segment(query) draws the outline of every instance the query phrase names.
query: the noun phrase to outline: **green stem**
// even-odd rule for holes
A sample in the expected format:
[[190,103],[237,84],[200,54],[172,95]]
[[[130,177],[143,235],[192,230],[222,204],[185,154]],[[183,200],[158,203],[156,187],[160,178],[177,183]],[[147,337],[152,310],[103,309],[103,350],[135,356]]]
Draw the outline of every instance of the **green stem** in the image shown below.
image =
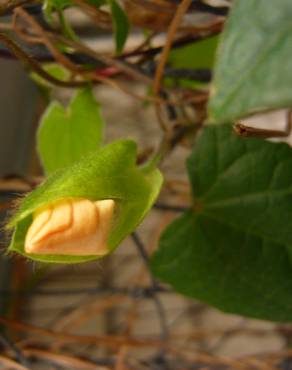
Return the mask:
[[78,41],[78,38],[74,31],[70,25],[67,21],[62,10],[61,9],[57,9],[56,8],[59,19],[59,20],[63,34],[67,37],[72,40]]
[[162,139],[159,146],[157,150],[154,154],[146,163],[141,166],[141,169],[146,173],[148,173],[152,171],[158,167],[159,165],[164,159],[167,154],[171,149],[171,141],[167,134]]

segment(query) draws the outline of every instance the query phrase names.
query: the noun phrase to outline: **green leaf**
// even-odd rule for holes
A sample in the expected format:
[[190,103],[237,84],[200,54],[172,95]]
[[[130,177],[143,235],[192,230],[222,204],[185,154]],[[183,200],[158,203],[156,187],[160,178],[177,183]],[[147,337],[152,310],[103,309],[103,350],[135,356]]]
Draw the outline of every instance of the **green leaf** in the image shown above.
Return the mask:
[[[59,64],[55,63],[48,63],[42,65],[42,68],[48,73],[59,80],[66,81],[68,81],[70,77],[70,72],[63,66]],[[32,72],[31,77],[38,85],[47,89],[53,87],[53,86],[50,82],[46,80],[36,73]]]
[[136,166],[136,146],[134,142],[126,140],[122,140],[110,144],[93,153],[89,154],[73,165],[60,170],[51,175],[44,183],[22,200],[18,209],[8,225],[7,228],[15,228],[9,251],[19,253],[31,259],[43,262],[60,263],[77,263],[97,259],[97,256],[82,256],[42,255],[26,254],[24,250],[24,242],[25,236],[32,219],[32,214],[39,208],[50,204],[55,201],[67,198],[84,198],[94,201],[104,199],[112,199],[116,201],[118,211],[109,237],[108,244],[110,251],[114,250],[123,239],[139,225],[152,205],[158,194],[162,183],[162,176],[157,169],[146,173]]
[[168,62],[171,66],[178,68],[188,68],[192,69],[203,68],[212,68],[214,63],[215,53],[218,43],[219,36],[215,36],[206,39],[199,42],[195,42],[186,46],[178,48],[173,49],[170,53],[169,57]]
[[43,7],[44,15],[46,19],[47,22],[51,24],[54,24],[55,20],[53,16],[53,12],[57,10],[57,11],[61,11],[72,4],[71,0],[44,0],[43,3]]
[[63,9],[68,6],[72,5],[72,1],[70,0],[45,0],[44,3],[44,7],[48,7],[54,9]]
[[[193,43],[189,45],[172,50],[169,57],[168,62],[169,65],[175,68],[184,69],[212,69],[214,64],[215,56],[215,52],[217,47],[219,36],[214,36],[201,41]],[[206,83],[201,82],[188,78],[167,77],[169,78],[164,78],[164,82],[166,86],[175,87],[179,86],[193,89],[206,87]]]
[[42,164],[47,174],[49,174],[60,168],[67,166],[77,161],[85,155],[96,150],[100,147],[103,135],[103,128],[104,124],[100,112],[99,104],[96,102],[91,90],[87,88],[77,92],[76,96],[72,99],[68,107],[64,108],[61,104],[55,101],[50,104],[42,118],[38,132],[37,139],[37,144]]
[[97,8],[101,7],[101,6],[106,4],[106,0],[87,0],[88,3],[96,7]]
[[111,10],[111,13],[112,17],[115,36],[116,48],[116,53],[120,53],[122,51],[128,36],[129,30],[129,24],[127,16],[116,0],[107,0]]
[[70,0],[43,0],[43,12],[47,22],[51,25],[56,27],[56,20],[53,13],[56,13],[58,17],[59,27],[62,34],[66,37],[70,39],[78,41],[78,37],[64,15],[63,9],[76,5]]
[[292,70],[290,61],[292,57],[292,27],[291,22],[292,4],[291,0],[235,0],[230,15],[224,30],[218,52],[218,57],[215,69],[214,82],[209,107],[210,122],[226,123],[259,111],[290,107],[292,103],[291,87],[292,83]]
[[206,302],[224,311],[262,319],[278,321],[292,321],[292,236],[290,222],[292,215],[292,149],[286,144],[277,144],[254,139],[241,139],[232,134],[229,125],[205,127],[187,163],[193,194],[193,207],[170,225],[161,237],[159,248],[152,258],[152,270],[161,280],[170,284],[179,292]]
[[[113,27],[115,36],[116,49],[116,53],[122,52],[124,46],[128,36],[129,30],[129,23],[128,18],[125,12],[116,0],[87,0],[89,4],[98,8],[103,5],[108,4],[110,8],[111,15],[113,23]],[[58,13],[62,24],[62,28],[65,34],[75,40],[76,36],[64,17],[62,11],[66,7],[74,5],[74,3],[70,0],[44,0],[44,11],[48,21],[51,23],[53,22],[53,18],[52,13],[55,9]]]

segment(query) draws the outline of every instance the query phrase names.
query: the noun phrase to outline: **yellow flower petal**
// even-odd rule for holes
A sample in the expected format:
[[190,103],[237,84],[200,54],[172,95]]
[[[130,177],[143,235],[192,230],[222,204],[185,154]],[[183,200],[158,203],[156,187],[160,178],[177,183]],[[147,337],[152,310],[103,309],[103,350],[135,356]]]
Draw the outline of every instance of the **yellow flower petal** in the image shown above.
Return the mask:
[[75,255],[81,256],[84,255],[105,255],[108,251],[107,240],[111,225],[115,204],[113,200],[103,200],[95,202],[85,199],[65,199],[41,209],[35,213],[33,221],[27,233],[25,241],[25,253],[42,254]]

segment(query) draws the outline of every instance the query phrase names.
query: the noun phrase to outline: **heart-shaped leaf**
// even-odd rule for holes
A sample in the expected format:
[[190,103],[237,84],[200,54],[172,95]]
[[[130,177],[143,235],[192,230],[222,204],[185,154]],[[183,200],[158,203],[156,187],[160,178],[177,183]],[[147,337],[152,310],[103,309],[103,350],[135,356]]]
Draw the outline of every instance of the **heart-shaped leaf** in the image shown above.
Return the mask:
[[66,109],[59,103],[55,101],[51,103],[42,117],[38,131],[37,141],[38,149],[43,166],[47,174],[71,164],[77,161],[89,153],[97,150],[100,146],[102,141],[104,124],[100,112],[100,106],[96,101],[90,88],[79,90]]
[[262,319],[278,321],[292,321],[292,237],[290,221],[292,217],[292,149],[286,144],[272,143],[254,139],[241,139],[233,135],[229,124],[206,128],[196,144],[187,163],[193,194],[193,207],[171,224],[161,237],[159,248],[152,258],[152,270],[157,277],[173,286],[177,291],[206,302],[225,311]]

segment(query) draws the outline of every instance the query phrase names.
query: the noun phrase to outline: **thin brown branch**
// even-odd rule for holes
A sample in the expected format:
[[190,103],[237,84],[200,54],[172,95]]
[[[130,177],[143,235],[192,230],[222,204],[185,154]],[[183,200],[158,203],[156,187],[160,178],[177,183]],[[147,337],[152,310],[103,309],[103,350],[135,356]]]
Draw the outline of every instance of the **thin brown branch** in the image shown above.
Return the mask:
[[29,5],[34,4],[40,2],[36,0],[1,0],[0,3],[0,16],[8,13],[15,8],[19,6],[25,5]]
[[19,370],[29,370],[29,368],[25,366],[21,365],[13,360],[1,355],[0,356],[0,366],[2,369]]
[[8,31],[12,31],[13,29],[13,28],[12,24],[8,23],[0,23],[0,31],[4,31],[4,32]]
[[114,370],[127,370],[126,366],[125,365],[126,360],[129,350],[130,349],[126,346],[122,346],[119,350],[117,354],[117,357],[115,366]]
[[[223,26],[223,22],[217,22],[216,24],[211,26],[206,30],[198,32],[198,34],[188,34],[177,39],[172,43],[172,48],[178,48],[206,39],[213,37],[219,34],[222,30]],[[126,51],[118,57],[121,60],[127,59],[133,57],[141,56],[145,60],[153,57],[161,53],[164,47],[164,44],[162,45],[142,50]]]
[[54,329],[59,331],[64,330],[66,331],[72,328],[76,329],[79,325],[89,320],[98,315],[111,308],[115,305],[128,298],[127,296],[111,296],[109,297],[105,297],[105,299],[101,299],[100,297],[90,304],[83,305],[78,307],[72,312],[61,319],[54,325]]
[[87,15],[92,21],[94,25],[104,29],[112,28],[112,22],[110,14],[94,6],[90,5],[90,3],[82,0],[72,0],[72,3],[77,4],[75,5],[79,6],[83,13]]
[[15,29],[21,37],[23,34],[17,25],[17,18],[20,17],[26,21],[34,32],[39,38],[37,43],[42,43],[46,46],[53,56],[55,60],[74,73],[78,73],[80,68],[70,61],[70,59],[60,52],[57,46],[47,37],[46,33],[36,20],[23,9],[20,7],[14,9],[14,16],[15,14],[14,21]]
[[51,75],[44,70],[39,63],[18,46],[9,36],[2,32],[0,32],[0,41],[14,54],[15,54],[18,59],[22,61],[24,65],[32,69],[34,72],[47,81],[55,85],[68,88],[79,88],[87,85],[89,83],[86,81],[66,81],[60,80]]
[[[171,23],[167,34],[167,38],[162,51],[155,74],[153,85],[153,90],[154,96],[158,96],[160,92],[161,86],[161,80],[163,76],[163,73],[174,38],[177,30],[180,24],[185,13],[191,4],[192,0],[183,0],[180,5],[179,5]],[[161,114],[161,108],[160,103],[156,103],[155,107],[158,120],[163,131],[168,131],[168,126],[164,121]]]
[[75,343],[97,345],[101,345],[110,347],[115,348],[120,346],[125,345],[133,347],[165,347],[165,343],[159,340],[151,339],[130,338],[123,336],[106,335],[94,336],[87,336],[70,334],[62,332],[58,332],[53,330],[42,328],[27,324],[22,323],[2,317],[0,317],[0,323],[4,325],[12,328],[18,331],[53,338],[60,341],[68,343]]
[[53,33],[48,33],[52,39],[54,39],[59,42],[61,42],[65,45],[69,46],[92,57],[97,60],[106,65],[115,67],[119,70],[127,75],[132,77],[136,80],[147,84],[152,83],[152,79],[126,63],[119,60],[97,52],[86,45],[78,42],[74,40],[70,40],[60,35],[57,35]]
[[51,352],[53,351],[49,351],[37,349],[26,349],[22,352],[27,356],[39,359],[47,362],[51,362],[57,365],[63,366],[67,367],[71,369],[90,370],[109,370],[109,368],[104,366],[100,366],[88,361],[82,360],[78,358],[71,356],[63,354]]

